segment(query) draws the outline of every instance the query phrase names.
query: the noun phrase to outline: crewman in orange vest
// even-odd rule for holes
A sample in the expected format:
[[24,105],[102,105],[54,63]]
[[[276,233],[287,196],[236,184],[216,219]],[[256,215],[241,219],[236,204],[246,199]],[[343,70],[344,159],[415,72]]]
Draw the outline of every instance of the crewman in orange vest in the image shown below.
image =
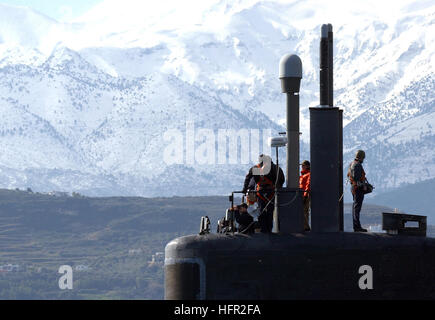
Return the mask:
[[367,232],[367,230],[361,227],[360,220],[360,213],[362,205],[364,198],[364,192],[363,188],[366,177],[362,164],[365,158],[365,152],[362,150],[358,150],[355,155],[355,159],[350,163],[347,175],[351,183],[351,190],[353,197],[352,216],[353,214],[353,227],[355,232]]
[[310,163],[307,159],[301,163],[302,169],[299,182],[300,182],[300,186],[299,186],[304,192],[303,196],[304,220],[304,227],[305,231],[310,231],[309,221],[310,199]]
[[274,196],[275,184],[278,188],[282,187],[285,181],[285,175],[280,167],[277,176],[277,166],[272,161],[271,156],[260,154],[258,164],[252,167],[247,174],[244,182],[243,193],[247,193],[249,184],[252,178],[255,180],[256,186],[258,206],[259,206],[260,212],[258,219],[259,225],[260,223],[261,232],[266,233],[271,233],[273,225]]

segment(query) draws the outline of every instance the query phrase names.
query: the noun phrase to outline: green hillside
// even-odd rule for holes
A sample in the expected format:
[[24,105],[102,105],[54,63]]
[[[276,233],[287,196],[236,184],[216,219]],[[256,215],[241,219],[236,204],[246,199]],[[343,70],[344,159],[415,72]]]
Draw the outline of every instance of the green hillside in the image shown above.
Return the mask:
[[[20,191],[0,190],[0,265],[15,264],[20,265],[20,273],[0,272],[0,299],[22,298],[27,299],[57,299],[61,298],[96,299],[104,298],[117,299],[163,299],[163,277],[162,260],[154,264],[149,263],[156,252],[164,252],[165,245],[173,238],[198,232],[201,216],[208,215],[214,221],[225,212],[228,201],[223,197],[191,198],[129,198],[115,197],[109,198],[57,197]],[[58,280],[61,275],[57,273],[60,265],[87,266],[88,270],[74,273],[74,289],[70,291],[61,291],[58,287]]]

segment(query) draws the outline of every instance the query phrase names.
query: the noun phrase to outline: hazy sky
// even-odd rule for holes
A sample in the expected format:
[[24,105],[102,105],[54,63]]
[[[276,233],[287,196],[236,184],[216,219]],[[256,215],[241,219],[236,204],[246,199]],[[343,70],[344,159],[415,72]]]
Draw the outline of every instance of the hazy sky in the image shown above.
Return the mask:
[[83,14],[97,3],[102,2],[102,0],[0,0],[0,3],[21,6],[26,6],[31,8],[46,15],[59,21],[66,21],[71,20]]

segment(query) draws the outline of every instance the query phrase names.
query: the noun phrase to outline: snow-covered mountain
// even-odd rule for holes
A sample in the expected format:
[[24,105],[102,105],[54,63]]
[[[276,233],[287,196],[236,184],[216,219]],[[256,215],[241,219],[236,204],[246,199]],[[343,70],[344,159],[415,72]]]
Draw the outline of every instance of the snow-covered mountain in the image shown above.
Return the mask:
[[[93,195],[125,194],[154,196],[222,194],[240,188],[248,163],[240,157],[249,152],[249,163],[253,163],[262,147],[263,136],[280,131],[285,117],[285,97],[280,91],[278,60],[286,53],[297,53],[303,61],[303,77],[300,96],[301,104],[302,158],[308,158],[309,126],[309,108],[318,105],[319,36],[321,23],[333,23],[334,30],[335,105],[343,109],[345,121],[344,138],[345,162],[350,161],[356,148],[364,148],[367,153],[365,168],[371,181],[379,192],[410,183],[435,178],[434,131],[435,5],[430,1],[396,1],[394,5],[375,1],[272,1],[244,0],[238,1],[214,0],[189,3],[165,0],[155,3],[133,0],[118,1],[106,0],[73,23],[60,23],[27,8],[0,5],[0,187],[31,187],[35,190],[68,190]],[[250,149],[230,145],[224,153],[243,151],[236,161],[219,162],[219,130],[248,133]],[[196,159],[189,154],[189,135],[194,125]],[[212,133],[217,140],[209,148],[201,133]],[[170,147],[183,161],[167,162]],[[181,140],[167,139],[174,132],[181,136]]]

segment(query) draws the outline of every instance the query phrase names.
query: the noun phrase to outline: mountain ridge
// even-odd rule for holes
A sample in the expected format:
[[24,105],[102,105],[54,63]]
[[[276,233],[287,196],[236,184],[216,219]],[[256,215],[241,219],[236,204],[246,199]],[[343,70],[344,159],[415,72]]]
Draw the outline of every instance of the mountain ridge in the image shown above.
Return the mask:
[[[328,6],[315,0],[309,3],[325,8],[325,15],[300,2],[239,2],[234,6],[224,1],[204,4],[198,12],[198,20],[208,16],[216,19],[196,25],[191,21],[175,21],[173,26],[157,24],[142,34],[144,24],[127,15],[116,22],[125,29],[111,35],[115,25],[103,31],[105,24],[94,30],[88,28],[92,23],[83,19],[70,24],[55,22],[33,12],[21,26],[12,21],[0,23],[0,112],[3,120],[0,124],[0,163],[3,175],[1,186],[10,188],[21,187],[44,191],[69,189],[93,195],[112,195],[110,188],[121,194],[153,196],[163,194],[174,195],[225,194],[240,187],[248,167],[256,161],[255,148],[250,146],[249,163],[238,163],[222,165],[217,162],[218,144],[205,150],[216,153],[214,162],[202,166],[196,161],[188,163],[187,127],[192,122],[196,130],[195,150],[204,146],[200,129],[211,130],[216,138],[219,130],[248,130],[251,139],[253,130],[275,134],[283,130],[285,115],[285,96],[281,92],[277,72],[279,59],[284,53],[295,52],[302,58],[304,71],[301,88],[301,159],[309,159],[309,108],[318,105],[319,17],[335,17],[335,106],[344,109],[344,170],[358,147],[367,151],[366,171],[377,192],[389,191],[405,183],[412,183],[435,177],[434,132],[434,47],[435,6],[423,1],[401,2],[393,9],[398,15],[387,19],[382,12],[375,14],[367,9],[357,12],[347,5],[332,14],[335,2]],[[172,129],[183,135],[180,150],[185,162],[175,165],[166,163],[164,157],[170,143],[163,138]],[[19,35],[36,19],[42,19],[46,31],[38,34],[37,27],[27,40]],[[14,16],[26,16],[27,9],[11,7]],[[339,17],[337,12],[354,12],[352,24],[347,17]],[[290,11],[299,13],[290,24],[285,16]],[[142,4],[132,1],[127,13]],[[272,153],[262,142],[257,150]],[[15,27],[17,38],[6,34]],[[87,186],[98,185],[103,185],[93,190]],[[424,165],[413,168],[418,160]],[[62,169],[67,179],[60,179]],[[211,21],[220,21],[214,27]]]

